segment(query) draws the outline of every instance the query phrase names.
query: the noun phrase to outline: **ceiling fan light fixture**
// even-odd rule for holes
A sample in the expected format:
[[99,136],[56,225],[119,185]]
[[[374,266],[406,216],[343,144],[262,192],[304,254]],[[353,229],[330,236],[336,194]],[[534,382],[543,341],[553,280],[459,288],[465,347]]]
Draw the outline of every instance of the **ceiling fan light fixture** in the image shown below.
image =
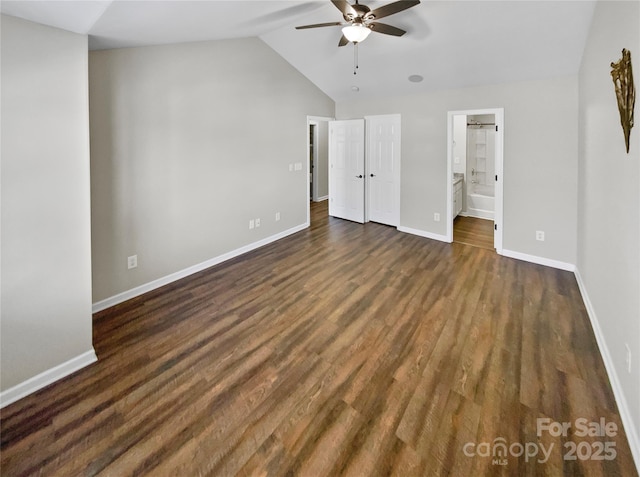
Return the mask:
[[372,31],[367,27],[362,24],[353,24],[343,28],[342,31],[345,37],[351,42],[355,43],[359,43],[365,40]]

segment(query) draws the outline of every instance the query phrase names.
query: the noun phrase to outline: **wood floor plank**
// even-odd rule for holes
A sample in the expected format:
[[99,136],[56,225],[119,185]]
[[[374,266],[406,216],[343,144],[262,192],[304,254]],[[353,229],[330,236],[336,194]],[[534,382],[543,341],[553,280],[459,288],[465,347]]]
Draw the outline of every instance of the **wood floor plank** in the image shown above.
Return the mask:
[[494,250],[494,224],[493,220],[489,220],[472,217],[462,216],[457,216],[454,220],[454,230],[453,237],[455,242],[491,250]]
[[480,418],[480,406],[472,401],[451,390],[448,394],[440,423],[436,432],[436,437],[430,451],[442,468],[447,470],[450,475],[472,475],[471,468],[475,462],[459,451],[466,443],[473,442],[476,436]]
[[[372,223],[357,224],[327,216],[327,202],[311,204],[312,225],[308,229],[93,315],[94,341],[98,362],[3,409],[0,414],[0,463],[3,476],[75,475],[350,476],[477,476],[638,475],[598,347],[573,274],[499,256],[487,245],[493,233],[483,220],[484,248],[458,243],[448,244],[398,232],[395,228]],[[538,435],[537,419],[574,423],[577,418],[615,423],[619,430],[614,437],[580,437],[572,429],[566,436]],[[509,444],[534,444],[554,448],[545,462],[513,454],[500,464],[489,454],[468,455],[464,450],[503,441]],[[613,460],[566,460],[564,447],[572,443],[594,446],[613,441],[617,455]],[[467,230],[467,236],[478,238],[482,232]]]
[[388,382],[386,394],[379,394],[367,402],[367,406],[361,408],[360,412],[364,419],[363,423],[350,446],[349,452],[342,467],[339,471],[341,475],[357,477],[364,475],[376,475],[389,454],[393,454],[397,443],[396,430],[411,395],[411,388],[391,378]]

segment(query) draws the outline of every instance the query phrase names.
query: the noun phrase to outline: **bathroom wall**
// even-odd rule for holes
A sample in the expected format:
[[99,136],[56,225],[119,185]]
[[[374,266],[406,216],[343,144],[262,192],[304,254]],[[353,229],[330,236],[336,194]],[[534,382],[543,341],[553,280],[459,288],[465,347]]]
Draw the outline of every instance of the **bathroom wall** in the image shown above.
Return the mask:
[[454,124],[453,127],[453,138],[454,142],[453,149],[453,153],[454,161],[452,166],[454,173],[461,173],[466,174],[467,138],[467,126],[466,128],[467,119],[467,115],[456,115],[453,119]]
[[[485,186],[493,186],[495,183],[495,130],[493,126],[482,126],[478,127],[467,127],[467,162],[466,160],[467,177],[469,184],[477,184]],[[494,115],[471,115],[467,117],[467,123],[491,124],[495,122]],[[475,192],[473,186],[469,186],[469,192]]]

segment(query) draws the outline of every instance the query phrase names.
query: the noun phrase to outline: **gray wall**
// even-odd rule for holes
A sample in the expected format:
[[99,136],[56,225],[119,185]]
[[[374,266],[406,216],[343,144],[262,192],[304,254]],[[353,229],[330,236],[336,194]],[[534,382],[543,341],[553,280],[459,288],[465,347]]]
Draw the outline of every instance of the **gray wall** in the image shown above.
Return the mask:
[[[401,113],[402,119],[401,226],[441,235],[446,235],[446,221],[433,222],[435,212],[446,218],[447,152],[447,112],[458,110],[504,108],[504,220],[503,249],[572,264],[576,262],[577,196],[577,117],[578,111],[577,76],[552,80],[514,83],[434,92],[408,96],[340,102],[336,106],[336,118],[343,119],[362,117],[366,115]],[[540,242],[535,240],[535,230],[545,230],[547,240]]]
[[[254,38],[90,52],[89,67],[91,138],[93,300],[97,302],[272,236],[305,223],[308,200],[306,166],[307,115],[334,116],[334,102],[260,40]],[[127,270],[127,256],[138,255],[138,269]],[[261,227],[249,231],[249,219],[261,218]],[[300,162],[303,170],[290,172],[288,166]],[[281,212],[281,221],[275,222],[275,212]]]
[[[619,385],[634,423],[637,462],[640,464],[640,364],[640,128],[638,121],[638,99],[635,108],[636,124],[631,133],[630,154],[626,151],[609,64],[620,59],[622,47],[631,50],[637,92],[640,86],[640,35],[638,25],[640,6],[639,2],[598,2],[580,70],[578,253],[578,271],[587,294],[591,313],[598,322],[606,348],[603,354],[614,368],[613,385]],[[627,372],[625,342],[631,347],[632,373]]]
[[328,197],[328,138],[328,121],[319,121],[317,130],[318,134],[318,160],[316,172],[317,172],[318,188],[318,197]]
[[1,224],[1,292],[1,390],[5,391],[85,353],[92,352],[89,173],[87,65],[87,37],[5,16],[1,17],[1,99],[2,133]]

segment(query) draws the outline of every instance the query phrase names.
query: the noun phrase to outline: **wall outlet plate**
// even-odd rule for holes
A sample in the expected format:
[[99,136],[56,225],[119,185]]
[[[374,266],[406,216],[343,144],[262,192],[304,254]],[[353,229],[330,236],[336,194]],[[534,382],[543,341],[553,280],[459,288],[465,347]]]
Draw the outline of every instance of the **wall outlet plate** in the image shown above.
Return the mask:
[[627,371],[630,375],[631,371],[631,351],[628,343],[625,343],[626,354],[625,361],[626,359]]
[[127,267],[128,269],[132,269],[137,267],[137,255],[135,255],[127,257]]
[[440,214],[438,213],[434,213],[434,220],[435,222],[439,222],[440,220]]
[[544,241],[545,239],[545,232],[543,231],[536,231],[536,240],[539,241]]

